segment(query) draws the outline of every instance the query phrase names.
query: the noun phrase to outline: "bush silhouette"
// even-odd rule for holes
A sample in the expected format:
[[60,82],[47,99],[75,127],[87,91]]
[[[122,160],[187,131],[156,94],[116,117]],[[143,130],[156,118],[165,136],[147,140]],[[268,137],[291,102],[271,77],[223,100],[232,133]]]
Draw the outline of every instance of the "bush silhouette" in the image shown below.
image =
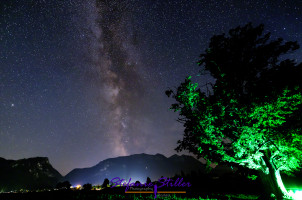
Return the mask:
[[84,190],[88,191],[92,189],[92,184],[86,183],[88,184],[84,184],[83,186],[83,190]]
[[70,189],[71,185],[69,181],[63,181],[65,182],[60,182],[56,185],[56,189]]
[[105,178],[103,183],[102,186],[103,188],[108,187],[109,183],[109,180],[106,178]]

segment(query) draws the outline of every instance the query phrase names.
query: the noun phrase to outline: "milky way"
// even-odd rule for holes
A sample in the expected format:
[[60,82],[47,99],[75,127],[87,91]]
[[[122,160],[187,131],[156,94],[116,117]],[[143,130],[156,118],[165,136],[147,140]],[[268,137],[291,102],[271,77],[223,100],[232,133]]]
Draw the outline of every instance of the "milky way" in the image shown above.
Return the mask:
[[91,19],[92,46],[91,50],[92,68],[91,70],[96,72],[96,77],[91,81],[97,81],[100,88],[100,105],[105,110],[104,114],[107,115],[106,122],[100,134],[105,135],[104,139],[108,140],[109,149],[113,150],[113,155],[128,155],[128,148],[137,148],[145,144],[141,141],[137,141],[138,133],[142,134],[141,125],[143,124],[142,117],[142,112],[139,108],[143,102],[144,84],[140,77],[139,71],[139,67],[142,67],[142,63],[140,63],[138,50],[135,45],[135,33],[133,32],[129,10],[126,3],[119,3],[116,1],[99,1],[96,5],[92,5],[90,9]]

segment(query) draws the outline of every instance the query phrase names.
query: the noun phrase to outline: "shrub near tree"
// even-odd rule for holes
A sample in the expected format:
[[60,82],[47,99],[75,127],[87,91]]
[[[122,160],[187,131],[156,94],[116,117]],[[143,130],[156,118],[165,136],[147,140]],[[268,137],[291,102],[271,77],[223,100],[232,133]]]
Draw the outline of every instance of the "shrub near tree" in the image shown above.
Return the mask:
[[208,48],[200,57],[198,64],[214,78],[216,82],[207,84],[207,93],[204,88],[198,88],[198,84],[192,82],[191,77],[186,78],[175,91],[167,89],[166,94],[175,99],[177,103],[171,104],[171,109],[179,113],[179,121],[183,123],[185,128],[183,140],[178,141],[177,151],[188,150],[199,157],[203,157],[209,161],[218,163],[223,162],[237,163],[248,168],[258,170],[268,195],[274,194],[278,200],[290,197],[282,181],[281,172],[291,175],[293,171],[300,168],[302,156],[302,136],[301,132],[302,124],[302,89],[302,63],[298,64],[293,60],[288,59],[280,61],[286,54],[294,51],[299,48],[297,42],[283,42],[283,39],[270,40],[270,33],[263,34],[264,28],[263,24],[254,28],[250,23],[243,27],[238,27],[229,31],[229,35],[216,35],[212,37]]

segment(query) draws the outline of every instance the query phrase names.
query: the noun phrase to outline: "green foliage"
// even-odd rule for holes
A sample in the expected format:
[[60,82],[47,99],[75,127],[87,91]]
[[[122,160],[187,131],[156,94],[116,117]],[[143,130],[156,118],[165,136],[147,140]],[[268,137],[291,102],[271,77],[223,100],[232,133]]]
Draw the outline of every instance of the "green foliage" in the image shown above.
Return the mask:
[[257,178],[257,176],[255,175],[248,175],[247,177],[252,180],[256,180]]
[[[301,116],[302,106],[301,79],[294,73],[301,74],[302,70],[302,64],[298,65],[288,60],[278,63],[278,57],[286,52],[297,49],[298,45],[294,42],[288,42],[283,45],[281,39],[268,43],[270,33],[261,37],[263,26],[252,28],[249,23],[246,27],[230,30],[230,37],[226,39],[225,35],[215,36],[211,39],[210,47],[205,54],[201,54],[201,60],[198,64],[205,64],[205,70],[209,70],[216,79],[212,94],[207,95],[198,88],[198,84],[191,81],[191,77],[186,78],[184,82],[178,87],[176,92],[170,90],[165,93],[173,97],[177,103],[171,105],[171,109],[179,113],[179,121],[183,123],[185,128],[184,139],[178,142],[177,151],[188,150],[198,156],[213,162],[225,161],[238,163],[252,169],[261,170],[266,173],[268,168],[264,159],[266,155],[275,169],[289,174],[300,166],[302,158],[302,149]],[[282,72],[287,82],[281,82],[275,78],[282,77]],[[288,69],[285,75],[284,67]]]
[[218,101],[214,103],[208,100],[211,97],[202,96],[197,88],[197,84],[192,84],[189,76],[182,85],[175,97],[182,105],[174,109],[175,111],[179,109],[181,115],[186,116],[187,122],[186,126],[194,122],[194,127],[190,130],[190,134],[198,136],[199,140],[198,153],[205,158],[214,161],[218,158],[224,161],[239,163],[253,169],[258,169],[262,168],[261,158],[264,154],[259,150],[265,150],[269,149],[272,153],[273,161],[278,169],[289,172],[298,167],[301,159],[302,151],[301,145],[302,139],[300,128],[294,129],[288,129],[285,133],[281,131],[283,125],[292,114],[297,111],[302,102],[302,94],[297,90],[291,91],[287,89],[274,101],[261,103],[253,103],[249,106],[239,106],[236,100],[231,99],[227,106],[222,102]]

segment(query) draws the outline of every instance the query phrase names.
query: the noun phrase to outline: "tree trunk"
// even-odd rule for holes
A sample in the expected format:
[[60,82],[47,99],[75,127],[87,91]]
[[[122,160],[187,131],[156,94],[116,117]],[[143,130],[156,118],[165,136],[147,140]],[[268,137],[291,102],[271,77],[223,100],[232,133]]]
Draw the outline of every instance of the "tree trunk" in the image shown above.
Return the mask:
[[266,151],[263,158],[265,163],[269,170],[269,172],[268,174],[261,172],[260,173],[260,177],[265,187],[265,189],[268,193],[269,194],[274,194],[276,199],[279,200],[290,199],[287,191],[284,186],[280,173],[280,171],[276,169],[274,165],[270,160],[268,156],[269,155]]
[[261,172],[260,177],[264,185],[265,189],[267,193],[267,197],[271,195],[269,194],[274,194],[276,199],[279,200],[283,200],[287,198],[289,198],[288,194],[283,184],[279,171],[276,171],[276,173],[264,174],[266,173]]

